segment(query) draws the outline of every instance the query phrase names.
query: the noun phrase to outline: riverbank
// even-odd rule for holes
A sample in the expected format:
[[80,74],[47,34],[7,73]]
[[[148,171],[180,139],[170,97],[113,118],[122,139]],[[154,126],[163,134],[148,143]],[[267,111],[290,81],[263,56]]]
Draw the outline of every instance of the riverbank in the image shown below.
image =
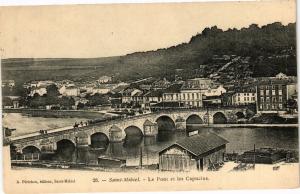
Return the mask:
[[[105,168],[98,165],[75,164],[73,163],[56,164],[32,162],[24,162],[16,164],[12,162],[11,166],[13,170],[32,169],[32,168],[37,169],[49,169],[56,170],[54,169],[81,171],[81,170],[88,171],[114,172],[126,172],[149,171],[159,171],[157,164],[150,165],[139,167],[141,166],[126,166],[119,168]],[[235,167],[240,164],[232,161],[224,162],[224,165],[216,171],[207,170],[203,170],[203,172],[224,173],[240,172],[251,171],[272,172],[276,171],[280,172],[288,170],[288,169],[298,167],[299,163],[291,163],[281,162],[274,164],[255,164],[255,168],[251,168],[240,170],[235,170]]]
[[200,127],[211,127],[216,128],[214,127],[225,128],[259,128],[263,127],[278,128],[285,128],[298,127],[298,124],[208,124],[210,125],[204,124],[198,125]]
[[31,117],[35,117],[54,118],[68,118],[83,117],[87,119],[103,118],[107,117],[111,117],[111,115],[106,113],[102,111],[84,110],[56,110],[36,109],[4,109],[1,111],[5,114],[6,113],[20,113],[24,115],[27,115]]

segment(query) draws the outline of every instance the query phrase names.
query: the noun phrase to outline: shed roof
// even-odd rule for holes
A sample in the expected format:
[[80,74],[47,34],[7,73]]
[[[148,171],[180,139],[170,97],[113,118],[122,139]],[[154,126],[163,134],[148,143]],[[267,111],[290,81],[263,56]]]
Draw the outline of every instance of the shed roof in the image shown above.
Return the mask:
[[[215,148],[219,147],[228,143],[230,143],[228,141],[221,137],[213,133],[203,133],[205,134],[192,135],[194,136],[187,137],[178,141],[174,144],[170,146],[178,145],[192,154],[196,156],[206,153],[211,150]],[[165,150],[165,149],[160,152],[160,153]],[[166,148],[167,149],[170,147]]]

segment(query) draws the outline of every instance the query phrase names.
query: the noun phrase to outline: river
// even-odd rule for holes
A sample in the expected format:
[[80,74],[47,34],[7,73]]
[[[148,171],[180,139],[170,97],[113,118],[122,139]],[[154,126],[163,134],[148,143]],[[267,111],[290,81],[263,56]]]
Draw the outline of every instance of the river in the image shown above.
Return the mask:
[[[148,137],[130,136],[126,137],[125,141],[120,143],[103,143],[102,149],[81,148],[79,149],[71,149],[71,153],[70,157],[73,161],[89,163],[96,163],[99,156],[106,156],[116,158],[126,159],[126,164],[129,166],[135,166],[140,164],[141,161],[145,165],[155,164],[158,163],[158,152],[168,146],[180,139],[186,136],[184,132],[176,132],[161,132],[155,137]],[[200,132],[206,130],[215,133],[229,141],[226,148],[228,153],[236,152],[241,153],[247,150],[253,149],[253,145],[255,144],[257,148],[262,147],[274,147],[278,148],[298,150],[298,131],[297,127],[285,128],[274,127],[270,128],[265,127],[263,128],[219,128],[199,129]],[[3,119],[4,126],[18,129],[12,133],[16,136],[37,131],[41,129],[47,129],[72,125],[76,122],[87,120],[83,118],[52,118],[30,117],[22,115],[19,113],[7,113]],[[64,151],[56,154],[52,159],[57,160],[64,160],[69,154]]]

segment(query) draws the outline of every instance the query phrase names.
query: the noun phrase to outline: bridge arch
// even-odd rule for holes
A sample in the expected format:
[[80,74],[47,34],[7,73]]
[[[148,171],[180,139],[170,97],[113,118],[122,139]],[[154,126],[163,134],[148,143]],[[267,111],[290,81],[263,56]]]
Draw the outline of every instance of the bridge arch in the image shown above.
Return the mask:
[[66,139],[62,139],[56,142],[56,149],[54,157],[55,160],[70,161],[72,161],[74,159],[75,155],[75,150],[76,146],[74,142],[72,140]]
[[100,132],[95,132],[97,133],[93,133],[90,137],[90,147],[95,148],[107,148],[108,144],[109,144],[109,140],[108,136],[104,133]]
[[245,114],[242,112],[239,111],[235,113],[235,114],[238,120],[239,119],[245,118]]
[[159,116],[156,120],[158,127],[158,131],[171,131],[175,130],[175,124],[174,120],[170,117],[166,115],[161,115],[163,116]]
[[126,137],[129,136],[143,136],[143,132],[142,129],[139,128],[139,127],[132,125],[129,126],[124,129],[124,131],[126,135]]
[[126,127],[124,130],[126,135],[124,141],[123,146],[124,148],[135,147],[139,147],[143,139],[143,134],[142,130],[139,127],[133,125]]
[[192,114],[191,116],[190,114],[186,120],[186,129],[189,130],[197,129],[200,127],[196,125],[199,124],[203,124],[203,121],[200,116],[196,114]]
[[224,113],[220,112],[216,112],[213,116],[213,123],[216,124],[226,124],[227,122],[227,118]]
[[22,153],[25,154],[40,153],[41,151],[38,147],[33,145],[28,145],[30,146],[26,146],[22,148]]

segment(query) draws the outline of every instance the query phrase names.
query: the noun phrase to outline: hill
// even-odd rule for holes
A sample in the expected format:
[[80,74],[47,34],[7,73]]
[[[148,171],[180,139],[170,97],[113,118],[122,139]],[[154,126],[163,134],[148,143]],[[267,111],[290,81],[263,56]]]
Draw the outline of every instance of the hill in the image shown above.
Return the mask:
[[296,24],[292,23],[285,26],[278,22],[259,27],[254,23],[247,28],[222,30],[216,27],[206,28],[200,33],[192,37],[189,42],[167,48],[144,52],[137,52],[123,56],[100,58],[78,59],[67,59],[63,58],[53,59],[3,59],[2,64],[2,79],[13,79],[20,83],[31,80],[51,79],[58,80],[62,79],[83,80],[96,79],[102,75],[114,75],[117,79],[126,80],[132,80],[149,76],[160,77],[166,77],[170,79],[174,79],[174,74],[177,73],[176,69],[182,69],[180,77],[189,78],[199,76],[207,77],[224,66],[228,61],[217,60],[218,56],[239,56],[243,58],[247,58],[247,67],[240,70],[235,68],[237,74],[242,74],[246,71],[250,73],[252,77],[263,76],[272,76],[280,72],[286,73],[288,75],[296,75]]

